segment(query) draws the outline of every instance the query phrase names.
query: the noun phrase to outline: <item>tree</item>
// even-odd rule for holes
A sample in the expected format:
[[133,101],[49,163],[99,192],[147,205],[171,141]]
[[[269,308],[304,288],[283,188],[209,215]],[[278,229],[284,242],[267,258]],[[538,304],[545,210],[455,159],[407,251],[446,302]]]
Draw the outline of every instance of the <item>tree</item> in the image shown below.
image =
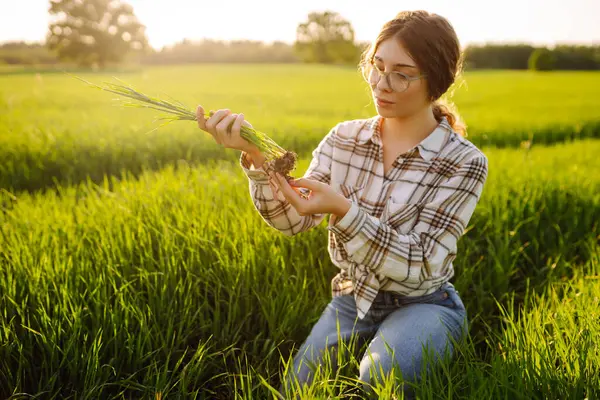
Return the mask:
[[298,25],[294,47],[299,57],[306,62],[329,63],[351,63],[358,61],[360,53],[354,42],[355,33],[349,21],[345,20],[342,16],[335,12],[330,11],[320,12],[311,12],[308,16],[308,20]]
[[556,69],[563,70],[596,70],[600,69],[600,46],[567,45],[556,45],[553,50],[556,56]]
[[548,71],[556,69],[556,56],[553,51],[545,48],[541,48],[535,50],[531,55],[529,62],[529,67],[531,70],[544,71]]
[[88,66],[96,65],[103,68],[108,62],[121,62],[130,51],[144,51],[149,48],[145,32],[145,26],[139,22],[133,12],[132,6],[119,0],[50,0],[50,14],[58,16],[56,20],[50,24],[47,34],[47,44],[49,48],[57,52],[59,59],[76,61],[79,65]]
[[483,69],[487,68],[496,69],[528,69],[528,62],[532,53],[537,49],[530,44],[514,44],[490,43],[483,45],[470,45],[466,47],[464,51],[465,63],[465,68],[472,69]]

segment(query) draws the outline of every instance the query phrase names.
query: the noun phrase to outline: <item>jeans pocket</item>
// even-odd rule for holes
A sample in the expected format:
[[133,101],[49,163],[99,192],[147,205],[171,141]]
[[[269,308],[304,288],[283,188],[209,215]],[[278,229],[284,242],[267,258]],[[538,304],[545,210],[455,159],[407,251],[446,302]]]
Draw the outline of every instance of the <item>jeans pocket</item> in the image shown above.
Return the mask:
[[449,286],[444,289],[447,293],[448,298],[453,302],[455,308],[465,311],[466,311],[466,309],[463,302],[459,295],[457,290],[452,286]]
[[447,287],[448,298],[453,302],[453,308],[458,316],[456,317],[460,319],[460,330],[458,327],[453,331],[457,340],[462,337],[463,339],[468,333],[470,324],[467,313],[466,308],[463,302],[458,293],[454,287]]

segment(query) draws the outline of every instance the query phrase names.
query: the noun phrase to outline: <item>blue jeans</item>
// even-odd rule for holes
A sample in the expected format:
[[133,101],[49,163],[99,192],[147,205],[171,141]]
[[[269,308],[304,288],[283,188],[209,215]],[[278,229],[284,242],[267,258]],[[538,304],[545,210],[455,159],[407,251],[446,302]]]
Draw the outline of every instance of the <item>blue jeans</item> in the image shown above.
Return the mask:
[[[325,349],[329,349],[331,360],[335,360],[335,353],[340,339],[346,343],[351,339],[363,343],[370,341],[360,363],[359,378],[366,393],[372,395],[369,384],[375,385],[374,376],[381,383],[380,368],[387,375],[394,366],[395,371],[401,370],[403,380],[415,382],[419,380],[424,357],[423,350],[428,350],[429,360],[434,359],[430,356],[442,357],[446,350],[451,358],[453,351],[451,337],[458,342],[465,338],[468,333],[468,321],[464,305],[452,283],[446,282],[436,291],[427,295],[412,297],[404,296],[385,291],[379,292],[371,308],[362,320],[358,319],[354,297],[350,295],[334,297],[328,305],[295,356],[293,362],[293,371],[285,377],[278,391],[285,396],[284,386],[287,382],[290,388],[297,386],[289,383],[296,378],[300,384],[312,384],[314,372],[313,368],[323,362],[321,355]],[[402,383],[396,387],[405,392],[405,398],[413,398],[414,392],[410,386]],[[336,371],[336,365],[331,365],[332,370]],[[431,366],[427,364],[425,368],[430,371]],[[339,322],[339,339],[337,326]]]

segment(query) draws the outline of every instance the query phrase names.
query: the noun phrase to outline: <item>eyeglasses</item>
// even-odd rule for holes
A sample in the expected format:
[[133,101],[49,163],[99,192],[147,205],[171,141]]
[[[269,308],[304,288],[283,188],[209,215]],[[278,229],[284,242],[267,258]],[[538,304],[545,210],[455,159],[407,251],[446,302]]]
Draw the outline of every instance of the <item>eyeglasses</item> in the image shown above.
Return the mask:
[[375,85],[378,83],[382,76],[385,76],[387,84],[393,91],[398,92],[403,92],[407,90],[409,86],[411,81],[419,80],[427,75],[422,74],[418,76],[412,77],[398,71],[391,71],[386,73],[378,68],[376,64],[372,61],[368,62],[368,64],[371,68],[371,70],[368,75],[368,79],[371,84]]

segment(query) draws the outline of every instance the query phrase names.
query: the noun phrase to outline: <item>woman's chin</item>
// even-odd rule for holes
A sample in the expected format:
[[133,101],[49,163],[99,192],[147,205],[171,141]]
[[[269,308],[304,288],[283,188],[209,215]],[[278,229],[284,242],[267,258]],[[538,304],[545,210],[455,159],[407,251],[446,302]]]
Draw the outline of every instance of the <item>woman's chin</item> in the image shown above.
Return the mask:
[[380,107],[376,105],[376,109],[378,114],[383,117],[391,117],[395,115],[396,113],[392,110],[388,108],[382,107]]

